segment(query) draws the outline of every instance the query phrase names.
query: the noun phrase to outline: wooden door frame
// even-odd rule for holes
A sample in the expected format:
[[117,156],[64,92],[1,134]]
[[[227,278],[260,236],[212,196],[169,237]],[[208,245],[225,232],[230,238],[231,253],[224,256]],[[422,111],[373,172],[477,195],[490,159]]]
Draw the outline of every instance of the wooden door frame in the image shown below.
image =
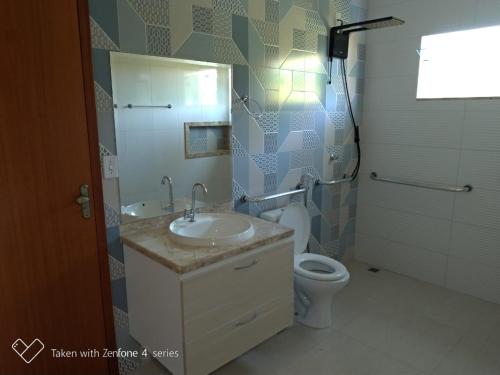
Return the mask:
[[[111,283],[109,267],[104,208],[99,145],[94,86],[92,59],[92,54],[88,0],[77,0],[79,29],[80,33],[80,44],[82,59],[86,118],[88,131],[88,139],[91,167],[91,194],[93,203],[96,228],[97,246],[99,266],[101,291],[105,329],[106,345],[108,349],[113,350],[116,348],[116,343],[112,302]],[[116,358],[108,358],[109,374],[115,375],[119,375],[118,362]]]

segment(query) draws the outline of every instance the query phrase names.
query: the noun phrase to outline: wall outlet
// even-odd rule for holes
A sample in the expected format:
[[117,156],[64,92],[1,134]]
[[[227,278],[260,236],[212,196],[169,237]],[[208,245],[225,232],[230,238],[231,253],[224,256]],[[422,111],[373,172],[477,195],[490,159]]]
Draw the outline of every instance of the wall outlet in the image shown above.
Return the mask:
[[103,177],[106,179],[118,178],[119,174],[118,173],[118,157],[114,155],[107,155],[103,156],[102,161]]

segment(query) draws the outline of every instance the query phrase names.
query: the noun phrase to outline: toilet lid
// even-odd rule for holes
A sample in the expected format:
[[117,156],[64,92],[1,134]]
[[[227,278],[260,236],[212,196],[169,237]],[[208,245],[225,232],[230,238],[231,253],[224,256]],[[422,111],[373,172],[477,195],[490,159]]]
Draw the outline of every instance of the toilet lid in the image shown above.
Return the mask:
[[294,229],[294,254],[302,254],[305,250],[310,236],[311,228],[311,220],[308,212],[304,205],[297,203],[292,203],[284,209],[284,210],[279,221],[280,224],[288,227]]

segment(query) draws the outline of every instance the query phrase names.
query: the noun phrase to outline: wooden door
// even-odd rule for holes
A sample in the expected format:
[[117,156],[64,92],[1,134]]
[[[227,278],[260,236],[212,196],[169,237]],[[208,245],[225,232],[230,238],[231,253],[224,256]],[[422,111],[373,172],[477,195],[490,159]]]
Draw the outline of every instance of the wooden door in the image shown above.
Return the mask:
[[[105,358],[54,358],[52,349],[77,350],[115,348],[105,237],[90,52],[88,10],[85,1],[35,0],[1,0],[0,5],[0,72],[1,76],[0,113],[0,373],[12,375],[21,374],[81,374],[90,375],[116,373],[116,361]],[[28,364],[10,347],[19,337],[28,346],[37,337],[46,347]],[[80,206],[76,202],[81,184],[89,184],[92,213],[90,219],[83,219]]]

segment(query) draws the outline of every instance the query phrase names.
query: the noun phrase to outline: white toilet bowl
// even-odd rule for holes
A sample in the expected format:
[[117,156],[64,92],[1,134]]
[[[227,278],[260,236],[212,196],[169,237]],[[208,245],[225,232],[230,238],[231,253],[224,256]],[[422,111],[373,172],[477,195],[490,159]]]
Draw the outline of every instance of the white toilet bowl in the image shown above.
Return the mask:
[[326,328],[332,324],[333,296],[349,282],[349,273],[344,265],[334,259],[318,254],[305,253],[311,230],[311,220],[307,210],[302,204],[294,203],[284,208],[263,212],[261,218],[279,223],[294,229],[294,276],[296,320],[305,325],[316,328]]

